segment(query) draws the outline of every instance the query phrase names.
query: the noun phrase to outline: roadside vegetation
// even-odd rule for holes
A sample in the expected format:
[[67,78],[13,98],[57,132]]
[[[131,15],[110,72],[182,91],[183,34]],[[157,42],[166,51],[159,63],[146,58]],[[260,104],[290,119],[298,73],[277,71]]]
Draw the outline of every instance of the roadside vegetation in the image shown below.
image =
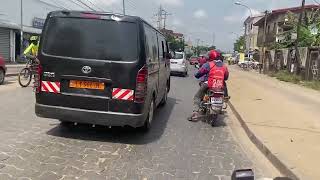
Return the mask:
[[280,70],[282,71],[274,72],[273,72],[269,74],[271,77],[275,77],[277,79],[281,81],[288,82],[300,85],[316,90],[320,91],[320,81],[314,81],[316,80],[310,81],[304,81],[301,77],[301,76],[290,73],[289,72],[285,70]]

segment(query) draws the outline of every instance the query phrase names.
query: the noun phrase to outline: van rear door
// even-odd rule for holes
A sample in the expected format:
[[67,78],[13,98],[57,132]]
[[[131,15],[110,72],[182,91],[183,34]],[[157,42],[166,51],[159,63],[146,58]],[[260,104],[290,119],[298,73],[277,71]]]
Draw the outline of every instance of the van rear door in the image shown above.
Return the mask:
[[139,57],[138,24],[137,22],[122,21],[97,15],[87,14],[83,14],[80,16],[51,16],[49,15],[45,26],[41,43],[41,51],[39,57],[42,66],[41,87],[41,91],[37,96],[37,102],[41,104],[101,111],[111,111],[129,113],[140,113],[139,109],[135,108],[133,100],[137,73],[139,69],[138,61]]

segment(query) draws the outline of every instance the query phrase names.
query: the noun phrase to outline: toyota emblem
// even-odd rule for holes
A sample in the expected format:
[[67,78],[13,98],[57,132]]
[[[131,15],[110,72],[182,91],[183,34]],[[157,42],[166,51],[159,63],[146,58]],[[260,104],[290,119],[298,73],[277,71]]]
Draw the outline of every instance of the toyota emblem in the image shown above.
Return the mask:
[[87,74],[91,73],[92,70],[90,66],[83,66],[82,68],[82,72],[85,74]]

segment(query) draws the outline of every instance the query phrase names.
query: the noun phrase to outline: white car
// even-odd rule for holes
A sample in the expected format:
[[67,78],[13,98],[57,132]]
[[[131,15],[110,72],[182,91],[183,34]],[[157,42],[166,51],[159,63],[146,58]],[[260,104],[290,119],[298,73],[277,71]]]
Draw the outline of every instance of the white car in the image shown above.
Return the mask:
[[170,59],[170,65],[171,73],[174,74],[183,74],[181,75],[187,76],[188,74],[188,67],[186,59],[184,52],[175,52],[173,57],[174,58]]

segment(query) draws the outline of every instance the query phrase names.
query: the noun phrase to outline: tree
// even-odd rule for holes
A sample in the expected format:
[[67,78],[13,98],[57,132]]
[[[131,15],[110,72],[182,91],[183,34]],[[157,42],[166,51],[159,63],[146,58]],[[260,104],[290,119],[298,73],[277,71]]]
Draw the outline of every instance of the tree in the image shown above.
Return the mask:
[[246,50],[245,43],[245,36],[240,36],[236,41],[234,44],[234,51],[240,52],[244,52],[245,48]]
[[167,40],[170,45],[170,50],[175,51],[173,52],[178,51],[184,51],[185,44],[184,40],[179,40],[174,38],[173,36],[169,35],[167,38]]
[[[320,44],[320,33],[318,33],[318,32],[320,28],[320,10],[318,9],[311,9],[313,10],[305,11],[303,22],[300,28],[299,34],[298,45],[300,47],[319,46]],[[288,29],[286,31],[282,33],[282,35],[284,39],[280,42],[274,43],[272,47],[274,49],[286,48],[294,46],[295,40],[292,36],[297,34],[298,24],[298,19],[297,15],[289,11],[286,15],[285,18],[286,20],[285,25]]]

